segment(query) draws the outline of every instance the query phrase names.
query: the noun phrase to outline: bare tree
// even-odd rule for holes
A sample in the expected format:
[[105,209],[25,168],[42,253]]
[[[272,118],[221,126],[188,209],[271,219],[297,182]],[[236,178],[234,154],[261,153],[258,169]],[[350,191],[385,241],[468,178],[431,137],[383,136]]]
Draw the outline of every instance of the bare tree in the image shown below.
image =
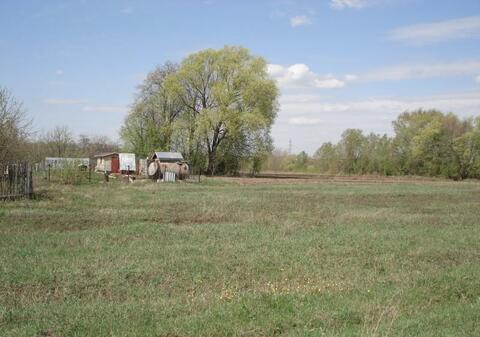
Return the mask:
[[17,101],[9,92],[7,89],[0,87],[0,162],[4,162],[9,161],[25,159],[26,151],[25,146],[26,138],[28,137],[31,123],[26,117],[25,111],[21,102]]
[[56,126],[52,131],[47,132],[44,138],[50,155],[60,157],[64,157],[70,155],[75,145],[72,134],[67,126]]
[[102,153],[111,152],[115,152],[119,151],[119,145],[111,140],[105,136],[90,136],[82,134],[80,135],[77,143],[78,151],[78,155],[84,157],[93,157],[98,154]]

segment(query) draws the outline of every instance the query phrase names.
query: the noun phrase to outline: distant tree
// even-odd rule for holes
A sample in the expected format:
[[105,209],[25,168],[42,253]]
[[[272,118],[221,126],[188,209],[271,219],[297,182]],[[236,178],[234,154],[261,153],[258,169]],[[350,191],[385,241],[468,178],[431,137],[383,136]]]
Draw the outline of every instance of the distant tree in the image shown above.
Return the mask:
[[302,151],[296,156],[295,161],[295,168],[298,170],[304,170],[307,168],[309,160],[309,156],[308,155],[305,151]]
[[6,162],[26,159],[26,142],[30,129],[30,122],[26,117],[25,111],[21,102],[17,101],[9,92],[7,89],[0,87],[0,162]]
[[254,175],[258,174],[264,166],[269,154],[273,151],[273,141],[270,135],[270,130],[264,130],[254,136],[254,140],[252,141],[253,147],[251,151],[250,156],[246,159],[250,159],[251,163],[251,174]]
[[[394,138],[372,133],[364,135],[362,131],[357,129],[348,129],[342,135],[341,139],[337,144],[325,143],[316,151],[311,161],[315,170],[324,173],[371,174],[393,175],[402,174],[448,177],[454,179],[480,178],[480,117],[461,119],[453,113],[445,114],[435,110],[419,110],[403,113],[393,122],[395,133]],[[308,158],[304,152],[296,156],[282,156],[282,167],[288,170],[305,171],[304,165],[299,165],[301,158]]]
[[356,174],[375,174],[392,175],[396,171],[393,165],[392,148],[392,140],[386,135],[380,135],[372,133],[364,137],[362,147],[363,147]]
[[343,132],[341,139],[338,145],[338,150],[342,159],[341,164],[342,171],[349,174],[356,173],[361,173],[361,165],[360,160],[364,150],[365,138],[361,130],[355,129],[348,129]]
[[265,169],[269,171],[274,171],[276,172],[281,171],[285,171],[286,169],[283,165],[285,158],[289,156],[289,154],[287,151],[279,149],[274,149],[269,153],[268,154],[265,163]]
[[65,157],[70,156],[74,153],[75,149],[75,144],[72,133],[67,126],[56,126],[52,130],[47,132],[43,138],[43,142],[44,142],[48,150],[49,156],[61,157]]
[[338,173],[340,169],[340,158],[337,147],[330,142],[322,144],[322,145],[314,154],[313,159],[315,168],[323,173]]
[[401,173],[406,174],[425,174],[424,158],[421,155],[419,145],[421,134],[436,125],[438,126],[443,116],[441,112],[434,110],[420,110],[402,113],[393,123],[393,127],[395,132],[395,136],[393,142],[393,148],[396,165]]
[[80,135],[77,142],[76,146],[79,157],[87,157],[91,158],[98,154],[110,152],[115,152],[119,151],[119,145],[111,140],[105,136],[94,136]]

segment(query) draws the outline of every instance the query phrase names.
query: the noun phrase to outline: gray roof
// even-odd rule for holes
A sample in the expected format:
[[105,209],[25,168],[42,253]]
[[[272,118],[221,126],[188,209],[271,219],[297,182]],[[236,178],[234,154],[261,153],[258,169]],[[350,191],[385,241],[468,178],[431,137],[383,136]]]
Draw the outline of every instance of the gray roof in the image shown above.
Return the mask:
[[175,160],[179,161],[184,159],[181,153],[177,152],[155,152],[153,157],[155,157],[161,161],[163,160],[167,161],[168,160],[172,161]]

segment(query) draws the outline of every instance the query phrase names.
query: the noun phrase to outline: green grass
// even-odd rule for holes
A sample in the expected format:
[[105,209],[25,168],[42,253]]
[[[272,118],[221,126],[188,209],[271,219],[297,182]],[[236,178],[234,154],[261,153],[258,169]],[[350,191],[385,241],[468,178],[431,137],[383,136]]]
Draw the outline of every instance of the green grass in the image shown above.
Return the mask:
[[208,180],[199,184],[123,184],[119,182],[80,186],[45,186],[40,188],[37,200],[0,203],[0,336],[350,336],[480,336],[480,184],[444,182],[400,184],[324,183],[300,184],[240,185],[221,180]]

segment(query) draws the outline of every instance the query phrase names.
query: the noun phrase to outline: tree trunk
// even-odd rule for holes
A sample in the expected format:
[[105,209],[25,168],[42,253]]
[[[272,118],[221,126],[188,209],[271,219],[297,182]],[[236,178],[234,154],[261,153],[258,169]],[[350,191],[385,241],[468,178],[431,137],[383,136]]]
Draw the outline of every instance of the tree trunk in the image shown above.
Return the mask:
[[208,155],[208,159],[207,174],[212,176],[215,174],[216,158],[216,148],[213,148],[209,151]]

